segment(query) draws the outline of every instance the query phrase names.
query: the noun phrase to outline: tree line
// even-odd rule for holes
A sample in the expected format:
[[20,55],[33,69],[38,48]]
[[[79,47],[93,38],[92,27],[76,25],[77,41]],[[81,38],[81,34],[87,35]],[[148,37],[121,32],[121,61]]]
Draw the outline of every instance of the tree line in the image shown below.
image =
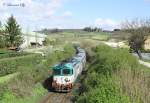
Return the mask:
[[87,27],[83,28],[83,31],[92,32],[101,32],[103,30],[101,28],[93,27],[95,28],[90,27]]
[[15,48],[19,47],[23,42],[23,39],[20,26],[17,22],[13,15],[11,15],[7,20],[6,24],[2,25],[1,21],[0,24],[0,48]]

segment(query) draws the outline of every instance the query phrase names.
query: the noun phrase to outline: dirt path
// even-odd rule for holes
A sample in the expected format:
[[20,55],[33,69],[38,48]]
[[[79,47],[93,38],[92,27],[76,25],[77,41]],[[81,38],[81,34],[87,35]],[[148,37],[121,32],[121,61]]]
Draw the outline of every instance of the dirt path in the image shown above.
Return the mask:
[[150,68],[150,63],[148,62],[146,62],[139,60],[139,63],[149,68]]
[[72,103],[71,100],[71,93],[57,93],[51,92],[47,94],[47,96],[39,103]]

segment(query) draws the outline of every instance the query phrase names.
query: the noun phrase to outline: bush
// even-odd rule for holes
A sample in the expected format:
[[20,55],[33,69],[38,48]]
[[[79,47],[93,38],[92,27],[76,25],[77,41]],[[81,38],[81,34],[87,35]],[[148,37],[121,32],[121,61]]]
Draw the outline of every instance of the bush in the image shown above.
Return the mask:
[[[96,77],[98,75],[95,75],[95,78],[97,78],[95,81],[95,83],[97,84],[93,85],[94,81],[92,84],[91,90],[88,92],[79,97],[77,102],[80,103],[131,103],[129,97],[124,95],[125,94],[121,94],[119,89],[118,89],[117,85],[115,85],[112,79],[113,78],[107,78],[106,76],[102,76],[102,74],[100,78]],[[87,84],[87,85],[91,85],[89,84],[91,83]],[[98,82],[96,81],[97,79],[98,81]],[[90,81],[89,79],[88,81]]]
[[71,45],[67,45],[64,47],[64,51],[56,51],[47,55],[46,57],[46,61],[45,65],[50,67],[50,66],[54,65],[54,64],[66,59],[71,58],[74,54],[75,56],[75,50],[73,46]]
[[42,86],[41,84],[36,84],[34,88],[35,89],[30,90],[32,91],[32,93],[30,97],[29,96],[24,98],[19,98],[13,94],[14,93],[9,90],[5,90],[7,91],[3,94],[2,98],[0,98],[0,103],[36,103],[40,101],[41,96],[43,96],[46,92],[46,91]]
[[94,63],[93,61],[93,67],[95,67],[95,70],[100,73],[102,73],[106,75],[107,74],[112,74],[114,70],[115,71],[116,71],[120,69],[131,69],[133,70],[139,66],[140,66],[137,59],[127,52],[129,51],[125,49],[113,49],[110,47],[103,45],[96,47],[96,49],[94,50],[96,53],[94,57],[93,58],[93,59],[96,58],[95,61]]
[[12,58],[1,59],[0,62],[0,76],[2,76],[13,73],[20,69],[21,66],[25,66],[25,67],[29,65],[37,65],[41,60],[41,56],[36,54],[33,55],[33,54],[25,56],[24,56]]
[[124,92],[123,93],[123,89],[119,83],[120,83],[119,78],[120,80],[119,75],[114,75],[117,73],[122,70],[123,71],[129,70],[135,73],[138,71],[140,66],[136,58],[132,56],[132,55],[128,53],[128,50],[124,49],[113,49],[110,47],[104,45],[100,45],[93,49],[94,53],[94,56],[91,56],[90,60],[92,60],[90,63],[90,65],[85,79],[82,83],[83,87],[84,87],[84,91],[78,96],[77,101],[79,103],[131,103],[130,98],[131,97]]

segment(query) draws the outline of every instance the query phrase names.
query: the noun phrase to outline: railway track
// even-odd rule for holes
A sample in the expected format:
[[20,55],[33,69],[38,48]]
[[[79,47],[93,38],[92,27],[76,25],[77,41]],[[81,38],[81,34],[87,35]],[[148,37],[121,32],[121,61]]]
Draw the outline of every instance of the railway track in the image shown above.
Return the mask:
[[45,97],[40,103],[72,103],[71,100],[71,93],[57,93],[52,92],[48,93]]

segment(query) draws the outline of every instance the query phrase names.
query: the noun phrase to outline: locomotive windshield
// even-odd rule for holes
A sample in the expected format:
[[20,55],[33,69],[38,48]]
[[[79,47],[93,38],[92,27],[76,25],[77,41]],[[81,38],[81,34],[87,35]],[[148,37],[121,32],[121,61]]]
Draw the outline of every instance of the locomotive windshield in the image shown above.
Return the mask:
[[71,73],[70,69],[63,69],[63,75],[67,75],[71,74]]
[[61,70],[59,69],[54,69],[53,72],[54,75],[61,75]]
[[70,66],[69,68],[70,65],[65,65],[67,66],[62,65],[58,65],[58,66],[53,67],[53,75],[61,76],[65,75],[63,76],[68,75],[66,76],[71,75],[73,74],[73,70]]

